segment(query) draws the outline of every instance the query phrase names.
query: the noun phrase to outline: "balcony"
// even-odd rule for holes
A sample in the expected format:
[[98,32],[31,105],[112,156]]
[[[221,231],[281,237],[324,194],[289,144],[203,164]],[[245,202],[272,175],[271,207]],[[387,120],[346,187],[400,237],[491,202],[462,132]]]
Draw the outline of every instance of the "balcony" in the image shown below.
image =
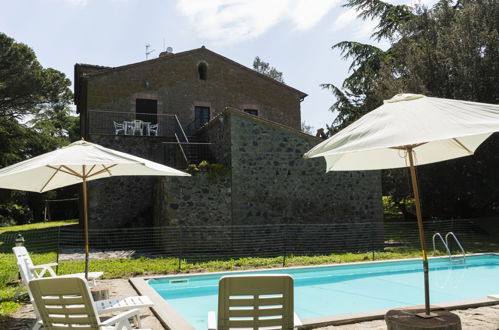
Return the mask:
[[120,112],[96,110],[90,110],[88,116],[88,130],[89,134],[111,135],[126,135],[149,136],[155,136],[172,137],[185,135],[178,119],[176,115],[172,114],[156,114],[128,112]]
[[[204,160],[211,162],[215,161],[212,157],[210,150],[211,143],[206,143],[202,138],[194,136],[196,132],[193,123],[186,126],[188,130],[189,138],[175,114],[157,114],[126,112],[116,112],[97,110],[89,111],[88,122],[88,134],[103,135],[106,140],[110,136],[132,136],[138,139],[153,137],[161,137],[161,139],[151,140],[145,144],[141,144],[141,152],[137,156],[144,157],[157,162],[179,169],[185,169],[190,164],[197,164]],[[131,146],[136,144],[139,140],[132,141],[128,139],[126,143],[131,150],[135,149]]]

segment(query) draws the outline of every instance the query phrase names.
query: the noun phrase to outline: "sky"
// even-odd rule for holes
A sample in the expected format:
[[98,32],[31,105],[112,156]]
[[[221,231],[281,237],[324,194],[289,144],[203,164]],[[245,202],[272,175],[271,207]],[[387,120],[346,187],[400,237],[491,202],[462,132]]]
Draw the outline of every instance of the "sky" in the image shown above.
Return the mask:
[[[356,11],[342,7],[344,0],[11,0],[2,0],[0,4],[0,31],[19,42],[25,43],[33,49],[42,65],[62,71],[73,81],[74,63],[82,63],[109,66],[119,66],[146,60],[146,44],[151,45],[149,59],[156,57],[168,47],[172,47],[174,53],[198,48],[202,46],[251,68],[254,58],[258,56],[283,73],[285,83],[308,94],[301,105],[302,121],[313,127],[313,131],[332,123],[335,116],[328,108],[336,101],[329,91],[321,88],[319,84],[332,83],[339,86],[348,75],[349,62],[342,59],[339,51],[330,49],[335,43],[346,40],[375,44],[384,49],[389,45],[385,42],[378,44],[369,38],[378,22],[358,20]],[[407,0],[387,1],[387,2],[412,4]],[[419,0],[427,4],[433,0]]]

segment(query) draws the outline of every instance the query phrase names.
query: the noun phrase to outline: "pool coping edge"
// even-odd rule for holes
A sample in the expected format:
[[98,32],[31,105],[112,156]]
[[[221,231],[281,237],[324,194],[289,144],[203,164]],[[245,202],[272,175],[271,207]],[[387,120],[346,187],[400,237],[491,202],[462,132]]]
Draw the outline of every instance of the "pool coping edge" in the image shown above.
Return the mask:
[[[146,282],[151,279],[185,276],[193,276],[214,275],[228,272],[222,271],[220,272],[186,273],[167,275],[155,275],[130,278],[129,281],[136,291],[141,295],[146,295],[150,297],[154,304],[151,308],[153,312],[164,327],[170,330],[195,330],[195,328],[186,320],[164,299]],[[302,319],[302,326],[298,327],[300,329],[311,329],[324,326],[335,325],[342,325],[367,321],[384,319],[384,315],[391,309],[373,310],[373,311],[339,314],[314,318]],[[431,308],[442,308],[449,310],[472,308],[499,304],[498,300],[484,297],[466,300],[453,301],[431,305]],[[375,261],[359,262],[353,262],[337,264],[302,266],[271,268],[262,268],[233,271],[229,272],[234,274],[257,271],[320,267],[334,266],[364,263],[380,263],[397,261],[422,260],[419,258],[407,258],[403,259],[392,259]],[[468,256],[493,255],[499,255],[498,253],[477,253],[471,254]],[[409,309],[423,306],[407,306],[399,308]],[[431,259],[449,258],[448,256],[431,257]]]
[[[326,326],[336,326],[361,322],[385,319],[385,315],[390,309],[381,309],[383,310],[378,310],[363,312],[340,314],[315,318],[310,318],[302,320],[302,325],[299,329],[311,329]],[[474,308],[495,305],[499,304],[499,301],[488,298],[474,298],[476,299],[463,300],[440,303],[435,305],[431,305],[431,309],[444,309],[450,311],[460,309]],[[399,307],[403,309],[425,308],[423,304],[418,306],[411,306]],[[394,309],[400,309],[398,308],[391,308]]]
[[189,323],[164,299],[146,282],[149,278],[143,277],[138,277],[134,278],[130,278],[129,281],[134,288],[139,294],[148,296],[154,304],[151,309],[160,322],[166,329],[173,330],[195,330],[195,328]]

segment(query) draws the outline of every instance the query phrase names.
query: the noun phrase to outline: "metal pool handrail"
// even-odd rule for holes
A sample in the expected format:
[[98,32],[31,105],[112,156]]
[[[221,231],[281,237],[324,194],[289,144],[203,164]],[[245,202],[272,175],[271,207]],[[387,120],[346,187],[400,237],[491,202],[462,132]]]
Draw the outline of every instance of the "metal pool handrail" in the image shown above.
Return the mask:
[[452,232],[448,232],[445,237],[445,241],[444,239],[440,233],[435,233],[432,238],[433,245],[433,249],[434,255],[436,251],[435,240],[436,237],[439,237],[446,250],[450,260],[452,261],[452,257],[453,257],[449,247],[449,239],[448,241],[449,236],[452,236],[460,249],[462,253],[463,257],[463,262],[465,262],[465,255],[466,257],[465,251],[461,244],[454,233]]
[[448,237],[451,236],[452,236],[460,249],[463,255],[463,260],[465,260],[465,258],[466,254],[464,249],[454,233],[452,232],[448,232],[445,237],[445,241],[447,246],[448,246]]
[[436,232],[432,237],[433,247],[433,254],[435,255],[436,252],[435,237],[439,237],[447,252],[449,256],[450,257],[451,257],[451,253],[446,242],[440,233]]

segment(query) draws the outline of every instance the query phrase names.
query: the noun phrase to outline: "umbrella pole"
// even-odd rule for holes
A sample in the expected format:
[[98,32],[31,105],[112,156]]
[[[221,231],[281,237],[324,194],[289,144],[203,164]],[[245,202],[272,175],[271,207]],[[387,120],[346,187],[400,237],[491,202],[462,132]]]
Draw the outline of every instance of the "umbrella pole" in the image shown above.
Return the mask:
[[430,307],[429,284],[429,271],[426,247],[424,233],[421,210],[420,202],[419,193],[416,174],[415,169],[413,155],[413,151],[412,147],[407,149],[409,160],[412,185],[415,201],[416,212],[418,224],[419,235],[420,243],[422,250],[423,257],[424,279],[425,301],[425,312],[417,315],[426,318],[432,317]]
[[88,228],[88,219],[87,198],[87,183],[85,175],[83,177],[83,208],[84,224],[85,246],[85,277],[88,281],[88,276],[89,256],[89,249]]

